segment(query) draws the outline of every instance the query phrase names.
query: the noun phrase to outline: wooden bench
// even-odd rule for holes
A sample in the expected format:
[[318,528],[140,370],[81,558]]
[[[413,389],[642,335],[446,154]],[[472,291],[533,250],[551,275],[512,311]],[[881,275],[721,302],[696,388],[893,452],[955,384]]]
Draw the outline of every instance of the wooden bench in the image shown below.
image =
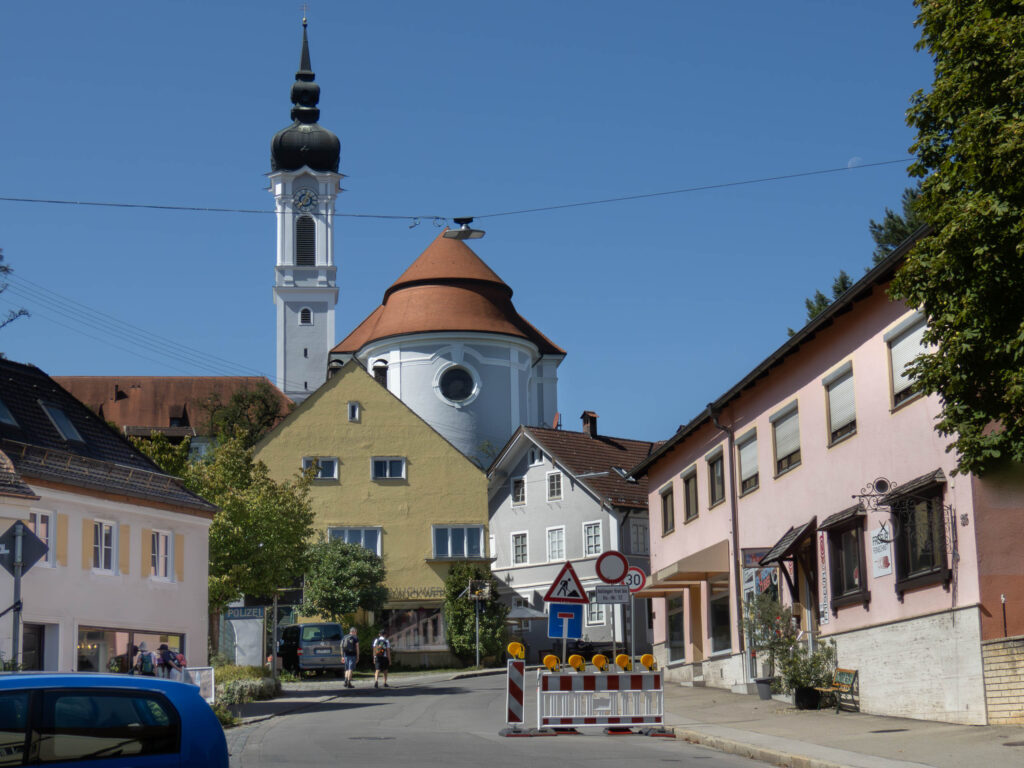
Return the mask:
[[827,696],[834,696],[836,709],[836,713],[839,713],[843,704],[843,696],[849,697],[851,708],[856,708],[854,697],[854,689],[857,677],[857,670],[842,668],[837,668],[834,673],[832,683],[828,686],[814,688],[822,695],[819,701],[819,710],[821,701]]

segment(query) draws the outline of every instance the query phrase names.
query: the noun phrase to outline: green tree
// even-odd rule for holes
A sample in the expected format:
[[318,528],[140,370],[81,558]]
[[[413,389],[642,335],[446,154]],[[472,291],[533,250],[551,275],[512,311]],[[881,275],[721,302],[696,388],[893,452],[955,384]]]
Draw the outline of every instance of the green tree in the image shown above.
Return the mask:
[[[0,329],[21,317],[27,316],[30,314],[23,308],[9,310],[5,317],[0,317]],[[4,278],[8,275],[12,273],[12,269],[3,263],[3,253],[0,249],[0,295],[8,288],[9,284]],[[0,353],[0,357],[4,356]]]
[[281,483],[273,481],[265,464],[254,460],[252,451],[239,435],[222,441],[201,461],[187,461],[188,441],[173,447],[162,434],[155,434],[148,440],[137,440],[135,445],[167,471],[181,476],[187,488],[220,507],[209,528],[209,605],[211,612],[217,612],[230,602],[244,595],[270,598],[278,588],[291,586],[305,571],[308,542],[312,536],[314,515],[308,496],[309,476]]
[[444,586],[444,608],[446,639],[452,652],[466,663],[475,660],[476,648],[475,619],[475,602],[465,593],[471,581],[483,581],[489,584],[490,597],[480,601],[479,621],[480,631],[480,657],[501,654],[507,638],[506,619],[508,607],[497,600],[498,581],[492,576],[488,565],[477,563],[457,563],[452,565]]
[[928,51],[936,63],[931,91],[914,93],[906,121],[917,130],[911,174],[923,179],[915,210],[933,227],[917,244],[892,283],[892,296],[922,310],[928,321],[923,341],[937,349],[916,359],[909,370],[924,392],[941,396],[937,431],[952,438],[960,472],[982,474],[1004,458],[1024,462],[1024,214],[1024,38],[1024,5],[1018,0],[962,0],[955,2],[915,0],[920,12],[916,24],[923,30],[917,49]]
[[902,196],[902,211],[898,213],[887,207],[881,222],[870,220],[869,225],[870,234],[876,245],[873,255],[873,263],[878,264],[898,246],[906,240],[925,223],[915,206],[920,193],[920,185],[904,189]]
[[[806,322],[810,322],[828,307],[834,300],[838,298],[852,286],[853,281],[845,271],[841,270],[838,276],[834,279],[831,290],[833,298],[829,298],[818,289],[812,297],[805,299],[805,305],[807,316]],[[797,333],[790,327],[787,332],[790,337]]]
[[302,613],[306,615],[319,615],[336,622],[350,616],[360,609],[376,613],[382,609],[387,596],[387,590],[384,585],[385,569],[382,559],[374,553],[359,545],[345,542],[339,539],[327,540],[321,532],[318,538],[309,548],[307,558],[308,567],[305,576]]
[[240,390],[231,395],[227,403],[223,402],[218,394],[214,393],[202,404],[202,408],[208,413],[209,433],[221,439],[227,436],[240,436],[245,447],[253,447],[291,408],[284,408],[280,395],[265,381],[260,381],[254,387]]

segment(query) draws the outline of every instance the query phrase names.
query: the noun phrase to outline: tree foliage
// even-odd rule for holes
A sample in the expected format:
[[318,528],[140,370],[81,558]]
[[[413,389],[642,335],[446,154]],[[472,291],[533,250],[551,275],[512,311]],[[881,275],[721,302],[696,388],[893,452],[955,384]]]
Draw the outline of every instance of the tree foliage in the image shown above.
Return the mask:
[[187,488],[220,507],[209,529],[209,604],[211,610],[217,610],[243,595],[271,597],[277,589],[291,586],[304,572],[314,516],[308,496],[308,477],[282,483],[274,482],[265,464],[254,460],[252,451],[240,436],[222,440],[206,458],[196,461],[188,461],[188,440],[174,447],[162,434],[155,433],[149,440],[136,440],[135,444],[166,471],[182,477]]
[[238,435],[246,448],[254,446],[282,417],[282,402],[278,393],[265,381],[260,381],[254,387],[240,390],[232,394],[227,403],[223,402],[218,394],[213,394],[201,405],[208,415],[209,433],[221,439]]
[[926,223],[917,210],[916,202],[920,194],[920,185],[904,189],[901,202],[901,212],[898,213],[887,207],[881,222],[869,220],[869,231],[876,245],[873,255],[873,264],[878,264],[916,231]]
[[[853,282],[849,275],[842,269],[838,276],[834,279],[831,290],[832,298],[828,297],[818,289],[812,297],[805,299],[805,305],[808,323],[825,310],[836,299],[852,287]],[[791,328],[787,330],[789,336],[793,336],[796,332]]]
[[360,609],[377,613],[381,610],[387,597],[387,590],[385,586],[385,568],[381,558],[361,545],[345,542],[339,539],[327,540],[321,532],[317,541],[309,547],[304,587],[304,601],[301,609],[303,614],[321,616],[337,622],[344,616],[350,616]]
[[474,660],[476,651],[475,616],[475,603],[464,592],[472,581],[487,581],[490,585],[490,598],[480,601],[479,623],[480,627],[480,657],[501,654],[507,638],[507,633],[505,621],[509,608],[497,600],[498,581],[492,576],[488,565],[477,563],[457,563],[452,565],[444,586],[445,595],[444,604],[446,639],[452,652],[466,662]]
[[930,52],[936,65],[931,92],[918,91],[913,97],[906,121],[917,130],[911,174],[923,179],[915,210],[932,226],[932,231],[918,242],[893,282],[891,295],[923,310],[928,322],[923,341],[938,348],[917,358],[909,369],[923,391],[941,396],[938,432],[952,438],[960,472],[983,473],[1001,459],[1024,460],[1024,184],[1024,6],[1018,0],[962,0],[958,2],[915,0],[920,10],[917,24],[923,32],[917,48]]
[[[28,316],[28,311],[23,308],[9,310],[5,316],[0,316],[0,328],[4,327],[20,317]],[[3,263],[3,254],[0,249],[0,295],[8,288],[9,284],[4,278],[12,272],[11,268]]]

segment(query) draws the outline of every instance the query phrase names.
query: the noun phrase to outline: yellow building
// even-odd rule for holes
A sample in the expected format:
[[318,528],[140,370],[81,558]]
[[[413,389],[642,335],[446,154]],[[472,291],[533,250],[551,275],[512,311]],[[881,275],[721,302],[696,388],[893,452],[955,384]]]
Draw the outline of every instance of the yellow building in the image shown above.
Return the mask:
[[453,562],[488,560],[487,481],[481,470],[353,360],[345,364],[256,446],[256,458],[264,462],[278,482],[290,478],[307,466],[316,464],[319,473],[310,490],[317,527],[329,536],[361,544],[384,558],[389,596],[381,622],[391,630],[393,649],[408,661],[420,664],[441,663],[448,659],[441,613],[444,581]]

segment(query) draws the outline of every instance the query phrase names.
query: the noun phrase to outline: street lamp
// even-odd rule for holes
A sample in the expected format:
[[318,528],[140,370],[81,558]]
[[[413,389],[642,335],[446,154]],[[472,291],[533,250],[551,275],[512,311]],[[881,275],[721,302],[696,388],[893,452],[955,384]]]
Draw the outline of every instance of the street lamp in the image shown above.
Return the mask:
[[442,234],[446,238],[459,240],[476,239],[482,238],[485,234],[485,231],[469,227],[473,220],[472,216],[463,218],[453,218],[455,224],[459,225],[459,229],[450,229]]

